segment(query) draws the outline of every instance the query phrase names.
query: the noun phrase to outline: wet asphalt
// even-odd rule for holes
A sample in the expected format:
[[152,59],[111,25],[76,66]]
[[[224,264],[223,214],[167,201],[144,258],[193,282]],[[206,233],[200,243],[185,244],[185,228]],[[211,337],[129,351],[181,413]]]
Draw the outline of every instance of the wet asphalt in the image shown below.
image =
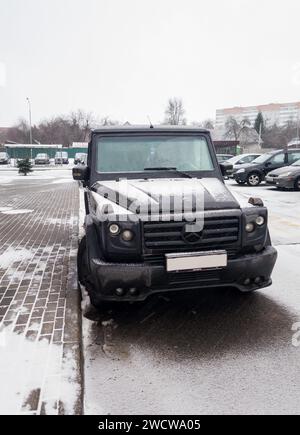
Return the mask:
[[280,192],[262,185],[256,188],[238,186],[229,181],[230,188],[246,197],[260,195],[269,208],[271,235],[280,255],[273,274],[273,286],[251,294],[243,294],[231,289],[213,289],[176,293],[152,297],[143,303],[131,305],[116,305],[100,312],[87,305],[87,297],[83,302],[85,315],[83,322],[84,348],[85,410],[86,414],[250,414],[298,414],[300,410],[300,345],[300,338],[296,334],[300,318],[300,192]]

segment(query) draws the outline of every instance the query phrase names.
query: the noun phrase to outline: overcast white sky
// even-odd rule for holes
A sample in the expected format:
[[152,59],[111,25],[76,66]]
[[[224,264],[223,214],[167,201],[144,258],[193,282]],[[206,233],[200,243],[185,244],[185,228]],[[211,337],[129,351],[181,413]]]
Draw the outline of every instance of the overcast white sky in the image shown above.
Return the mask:
[[139,123],[146,123],[148,114],[154,123],[163,119],[167,99],[172,96],[182,97],[186,110],[186,116],[191,121],[214,117],[216,109],[230,106],[295,101],[300,100],[300,41],[299,32],[300,0],[79,0],[0,0],[0,126],[8,126],[21,117],[27,117],[26,96],[31,98],[34,124],[44,118],[63,113],[79,108],[93,112],[100,117],[108,115],[115,119]]

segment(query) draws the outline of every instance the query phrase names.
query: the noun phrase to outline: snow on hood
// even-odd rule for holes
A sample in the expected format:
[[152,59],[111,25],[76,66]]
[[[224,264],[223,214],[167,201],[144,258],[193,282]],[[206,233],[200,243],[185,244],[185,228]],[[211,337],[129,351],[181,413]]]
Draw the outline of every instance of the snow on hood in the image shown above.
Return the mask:
[[110,207],[114,214],[126,214],[130,213],[132,203],[134,203],[142,208],[156,206],[162,211],[163,205],[167,203],[171,197],[171,203],[175,203],[183,198],[187,207],[185,211],[193,211],[195,203],[195,199],[202,201],[202,210],[235,209],[239,209],[240,205],[228,189],[221,180],[214,178],[192,179],[185,179],[179,178],[169,179],[164,178],[160,179],[146,179],[111,181],[98,181],[93,187],[92,196],[96,203],[97,208],[102,210],[106,206]]

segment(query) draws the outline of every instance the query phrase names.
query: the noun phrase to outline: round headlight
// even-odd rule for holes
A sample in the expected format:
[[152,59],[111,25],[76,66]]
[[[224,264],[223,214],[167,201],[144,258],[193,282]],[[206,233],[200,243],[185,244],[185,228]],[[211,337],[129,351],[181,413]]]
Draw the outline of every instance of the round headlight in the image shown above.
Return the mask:
[[250,233],[254,231],[255,227],[254,223],[250,222],[251,223],[247,223],[245,227],[246,232]]
[[131,241],[133,239],[134,235],[132,231],[128,230],[124,230],[121,235],[122,239],[125,241]]
[[119,234],[120,230],[120,229],[119,225],[115,224],[112,224],[111,226],[110,224],[109,231],[112,235],[116,235]]
[[262,216],[258,216],[256,219],[256,223],[259,227],[260,226],[264,225],[265,221],[265,218]]

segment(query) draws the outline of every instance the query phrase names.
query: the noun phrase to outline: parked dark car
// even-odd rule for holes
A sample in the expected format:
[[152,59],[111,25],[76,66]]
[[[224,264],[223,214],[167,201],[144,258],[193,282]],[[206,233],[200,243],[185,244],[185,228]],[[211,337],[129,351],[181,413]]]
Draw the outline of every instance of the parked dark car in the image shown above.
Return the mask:
[[239,169],[240,169],[241,165],[248,163],[250,163],[261,155],[262,154],[254,153],[244,153],[246,154],[241,154],[233,157],[227,160],[227,164],[228,163],[233,165],[233,169],[231,174],[230,177],[233,178],[233,174]]
[[50,163],[50,159],[48,155],[49,154],[44,153],[40,153],[36,156],[34,161],[35,165],[49,165]]
[[286,151],[284,150],[275,151],[273,152],[264,154],[252,161],[252,163],[241,165],[239,169],[233,174],[233,178],[235,179],[238,184],[244,184],[246,183],[250,186],[258,186],[261,182],[265,180],[266,175],[270,172],[292,164],[296,161],[300,159],[300,149],[291,149]]
[[269,185],[273,185],[280,189],[291,189],[300,190],[300,159],[296,161],[296,162],[289,166],[278,169],[271,172],[266,176],[266,183]]
[[55,164],[69,164],[68,152],[56,152],[55,157]]
[[192,289],[198,292],[201,288],[218,287],[233,287],[243,292],[248,292],[269,286],[271,282],[271,275],[277,256],[276,248],[272,247],[268,229],[268,213],[261,200],[253,198],[240,203],[227,188],[223,179],[225,172],[224,165],[218,163],[209,131],[197,128],[181,127],[126,127],[103,128],[93,131],[89,145],[87,166],[79,165],[73,168],[73,178],[83,183],[85,202],[85,234],[80,243],[78,254],[78,267],[79,281],[86,287],[93,305],[97,306],[106,301],[140,301],[155,293]]
[[86,164],[87,162],[87,153],[77,153],[75,154],[74,163],[75,165],[80,164]]
[[9,155],[5,152],[0,152],[0,164],[8,164],[10,163],[10,159]]

